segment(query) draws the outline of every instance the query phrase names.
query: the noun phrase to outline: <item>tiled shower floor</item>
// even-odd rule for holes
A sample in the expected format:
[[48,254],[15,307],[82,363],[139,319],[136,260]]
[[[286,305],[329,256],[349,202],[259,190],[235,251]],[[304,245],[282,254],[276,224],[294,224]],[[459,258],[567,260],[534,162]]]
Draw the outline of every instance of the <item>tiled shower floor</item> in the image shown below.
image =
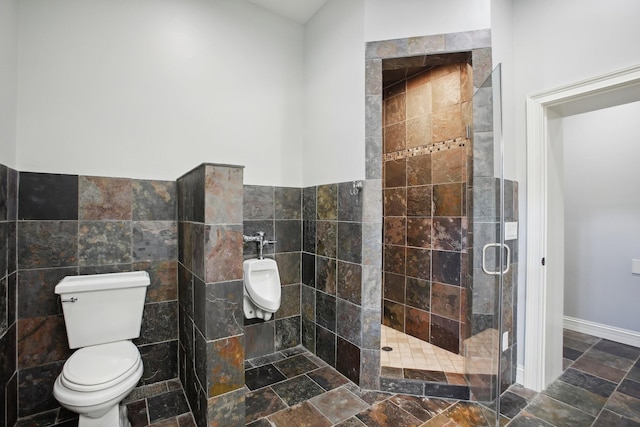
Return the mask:
[[394,368],[415,369],[430,371],[438,371],[462,374],[464,373],[464,357],[440,348],[429,343],[386,326],[382,324],[381,329],[381,348],[390,347],[392,351],[381,351],[381,366]]
[[[246,426],[251,427],[488,427],[493,412],[478,403],[444,399],[420,397],[361,390],[331,367],[304,349],[300,347],[246,362],[246,383],[249,390],[246,399]],[[564,352],[565,372],[542,393],[535,393],[516,385],[503,394],[501,402],[502,425],[510,427],[640,427],[640,349],[572,331],[565,331]],[[179,382],[175,380],[138,389],[127,399],[132,427],[150,426],[157,427],[195,427]],[[50,424],[41,424],[34,420],[20,420],[18,427],[43,427]],[[76,427],[78,422],[70,421],[57,426]]]

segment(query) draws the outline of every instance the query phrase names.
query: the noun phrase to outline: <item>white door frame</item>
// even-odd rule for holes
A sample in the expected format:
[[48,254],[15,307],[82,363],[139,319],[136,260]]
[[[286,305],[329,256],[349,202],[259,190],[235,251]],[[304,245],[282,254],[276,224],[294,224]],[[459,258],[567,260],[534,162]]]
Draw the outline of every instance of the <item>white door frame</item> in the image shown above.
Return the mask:
[[[561,303],[564,291],[563,276],[558,273],[563,271],[563,252],[551,244],[559,231],[563,233],[562,224],[563,220],[553,209],[557,201],[557,189],[562,183],[556,172],[553,155],[553,140],[550,134],[550,120],[556,118],[618,105],[640,99],[640,66],[635,66],[532,95],[527,97],[526,105],[527,155],[527,232],[526,281],[524,363],[523,386],[541,392],[562,370],[562,342],[561,337],[563,308]],[[553,259],[545,259],[546,266],[542,266],[542,259],[550,256],[556,248]]]

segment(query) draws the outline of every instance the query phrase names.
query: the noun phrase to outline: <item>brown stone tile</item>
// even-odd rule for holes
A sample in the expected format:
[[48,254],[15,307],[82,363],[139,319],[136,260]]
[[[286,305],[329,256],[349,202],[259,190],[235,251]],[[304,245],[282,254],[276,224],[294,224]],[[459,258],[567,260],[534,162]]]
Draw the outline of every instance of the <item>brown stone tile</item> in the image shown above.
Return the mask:
[[462,184],[456,183],[451,184],[441,184],[433,186],[433,194],[434,216],[461,216],[463,212],[463,188]]
[[405,293],[406,297],[406,304],[413,307],[428,311],[430,310],[430,287],[431,285],[429,281],[410,277],[406,277],[406,289]]
[[207,388],[208,396],[218,396],[244,387],[244,336],[236,336],[207,343]]
[[244,420],[246,425],[259,418],[266,417],[287,408],[287,406],[270,387],[266,387],[259,390],[253,391],[249,393],[245,396],[245,416]]
[[324,389],[328,391],[349,383],[349,380],[338,372],[332,367],[328,366],[323,367],[308,373],[307,375]]
[[408,187],[406,195],[406,215],[411,216],[430,217],[432,214],[432,185],[424,185],[426,186]]
[[407,246],[426,248],[431,248],[431,242],[432,220],[429,218],[407,218]]
[[423,422],[425,422],[441,413],[452,405],[452,403],[441,399],[434,398],[400,395],[395,395],[390,400],[395,404]]
[[427,185],[432,183],[432,158],[431,154],[421,154],[423,155],[414,156],[407,158],[407,184],[410,186]]
[[407,189],[403,187],[399,188],[395,188],[382,190],[384,191],[384,216],[405,216],[407,213]]
[[451,420],[455,422],[462,427],[483,426],[491,426],[484,415],[481,405],[471,402],[458,402],[445,411],[444,414]]
[[79,220],[131,220],[132,216],[132,183],[131,179],[79,176]]
[[432,248],[447,251],[461,251],[463,248],[463,236],[462,219],[453,217],[439,217],[433,219],[433,233]]
[[406,126],[405,121],[384,127],[384,153],[389,153],[406,149]]
[[434,76],[432,83],[432,101],[433,111],[436,112],[461,102],[461,78],[458,64],[451,66],[447,66],[451,71],[448,73],[438,77]]
[[205,224],[241,224],[243,219],[243,169],[236,167],[226,167],[207,165],[205,169]]
[[402,187],[406,186],[406,159],[400,159],[398,160],[389,160],[384,162],[384,173],[385,179],[384,184],[385,188],[398,187]]
[[453,320],[460,321],[461,312],[460,307],[461,288],[457,286],[448,285],[436,282],[431,284],[431,310],[433,313]]
[[432,158],[432,184],[438,184],[460,182],[464,182],[466,179],[466,148],[454,148],[435,152],[431,154]]
[[317,220],[337,220],[338,214],[338,209],[337,196],[338,190],[337,185],[333,184],[328,185],[321,185],[317,187]]
[[473,94],[473,68],[470,64],[466,63],[462,63],[460,69],[460,89],[461,101],[471,101]]
[[337,296],[341,298],[357,304],[361,304],[362,278],[362,268],[359,264],[355,264],[341,261],[338,261],[337,280]]
[[405,93],[400,93],[402,94],[385,99],[384,104],[384,117],[385,121],[384,125],[386,126],[401,122],[406,119],[406,97]]
[[455,104],[433,112],[431,116],[432,128],[432,142],[439,142],[464,137],[465,134],[462,119],[462,112],[460,104]]
[[430,74],[428,71],[420,74],[408,80],[407,81],[406,109],[407,119],[409,119],[431,113],[432,109],[432,84],[430,78]]
[[387,427],[391,426],[398,427],[416,427],[421,425],[421,421],[408,413],[404,411],[390,401],[383,401],[367,409],[356,416],[359,419],[369,427]]
[[620,370],[626,371],[633,365],[633,361],[629,359],[622,357],[617,357],[605,352],[592,348],[583,354],[582,358],[587,358],[588,360],[597,362],[603,365]]
[[583,355],[574,362],[571,367],[617,383],[621,381],[624,377],[626,373],[625,371],[607,365],[592,357],[588,353]]
[[405,254],[405,246],[385,245],[384,248],[384,271],[399,274],[405,274],[405,265],[406,261]]
[[405,332],[409,335],[416,337],[426,342],[429,342],[430,316],[429,312],[410,307],[406,307],[405,322]]
[[426,114],[407,120],[406,123],[406,144],[407,148],[413,148],[427,145],[431,143],[432,133],[431,114]]
[[431,330],[429,342],[437,346],[459,355],[459,337],[460,323],[456,321],[432,314],[431,317]]
[[404,323],[405,319],[404,306],[400,304],[385,300],[383,303],[383,324],[399,331],[404,332]]
[[17,363],[19,369],[33,367],[47,363],[65,360],[72,353],[68,346],[64,318],[62,315],[37,317],[18,320],[18,333],[17,337],[18,353]]
[[177,261],[160,261],[158,262],[142,262],[133,264],[133,270],[143,270],[149,273],[151,283],[147,289],[146,298],[146,302],[157,302],[177,300]]
[[607,400],[605,397],[592,393],[585,389],[568,384],[562,381],[555,381],[551,384],[550,384],[544,392],[544,394],[557,400],[579,409],[593,416],[597,416]]
[[269,419],[275,427],[289,427],[293,426],[302,427],[329,427],[333,424],[325,417],[312,405],[307,402],[303,402],[303,403],[277,413],[269,417]]
[[207,283],[242,279],[242,264],[243,260],[242,253],[243,244],[242,237],[242,225],[205,225],[205,277]]
[[405,276],[401,274],[396,274],[385,272],[383,278],[383,297],[386,299],[398,302],[404,304],[405,302]]
[[543,420],[555,426],[590,426],[595,418],[571,406],[541,394],[534,399],[526,408],[526,411]]
[[431,280],[431,251],[427,249],[408,247],[406,250],[406,275],[412,277],[427,280]]
[[406,245],[406,217],[392,217],[388,216],[384,218],[384,244],[397,245]]

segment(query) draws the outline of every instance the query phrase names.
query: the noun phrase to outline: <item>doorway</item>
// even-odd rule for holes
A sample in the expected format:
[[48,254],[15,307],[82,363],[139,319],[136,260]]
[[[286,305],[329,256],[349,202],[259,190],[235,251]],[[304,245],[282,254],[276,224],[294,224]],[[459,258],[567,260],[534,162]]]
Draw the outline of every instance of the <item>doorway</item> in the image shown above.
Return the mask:
[[562,118],[568,116],[632,102],[640,100],[640,66],[636,66],[533,95],[527,98],[527,181],[528,185],[527,206],[527,235],[540,237],[527,239],[526,308],[525,363],[523,381],[525,387],[540,392],[562,372],[562,345],[564,282],[564,198],[562,190],[562,145],[557,143],[560,134]]

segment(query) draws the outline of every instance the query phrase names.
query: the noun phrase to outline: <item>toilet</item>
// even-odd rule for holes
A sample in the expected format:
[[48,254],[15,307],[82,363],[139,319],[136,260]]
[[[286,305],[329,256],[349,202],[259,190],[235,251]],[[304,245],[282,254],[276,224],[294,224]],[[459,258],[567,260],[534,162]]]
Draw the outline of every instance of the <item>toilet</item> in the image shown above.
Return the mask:
[[244,314],[247,319],[257,318],[267,320],[271,319],[272,315],[279,309],[281,302],[281,283],[276,261],[272,259],[264,258],[262,259],[248,259],[243,262],[244,284],[244,299],[243,304]]
[[78,427],[130,427],[125,406],[119,404],[135,387],[142,376],[143,364],[138,349],[130,340],[139,337],[147,286],[151,283],[146,271],[133,272],[64,277],[55,288],[55,293],[60,295],[68,338],[69,348],[77,350],[69,357],[54,384],[53,395],[64,408],[79,414]]

